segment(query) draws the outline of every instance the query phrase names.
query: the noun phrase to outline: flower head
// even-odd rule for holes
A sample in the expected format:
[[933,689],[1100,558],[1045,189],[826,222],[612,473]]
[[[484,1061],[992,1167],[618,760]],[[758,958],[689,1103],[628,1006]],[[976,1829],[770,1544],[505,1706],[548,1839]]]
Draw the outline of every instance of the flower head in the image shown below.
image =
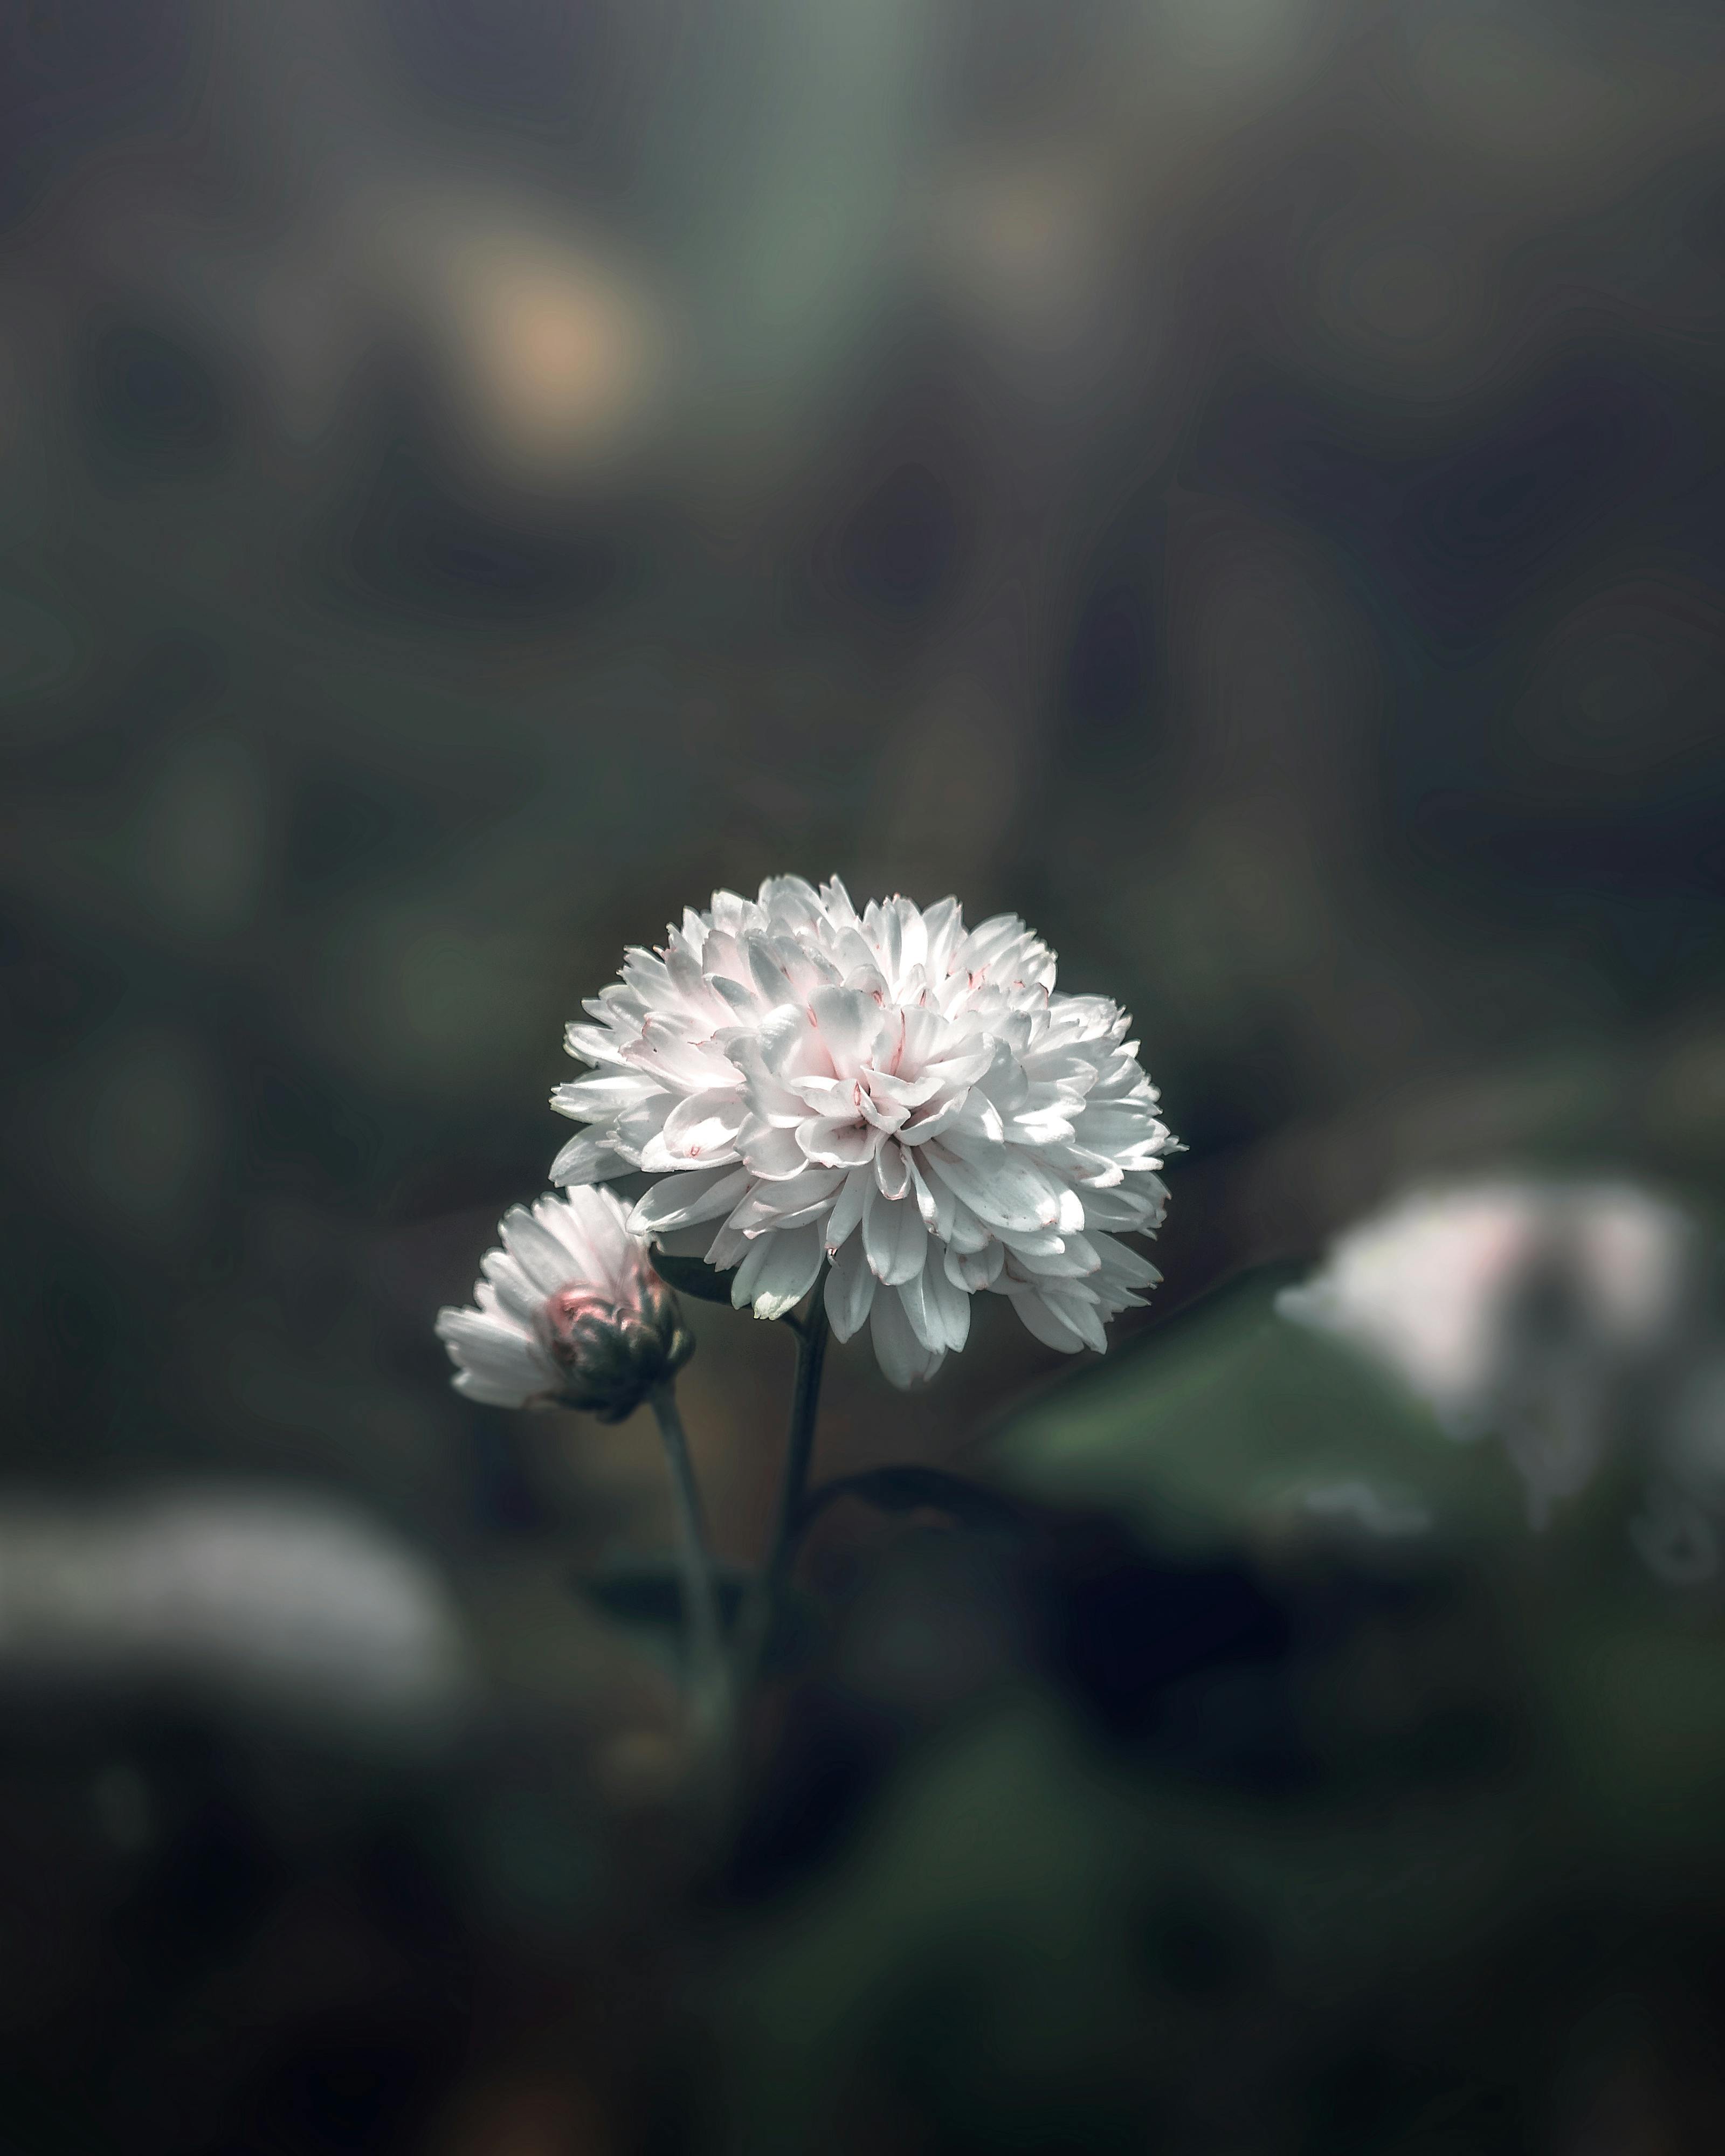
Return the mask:
[[608,1190],[578,1188],[510,1209],[500,1225],[504,1247],[485,1253],[474,1307],[440,1311],[435,1327],[459,1368],[454,1383],[471,1398],[495,1406],[562,1405],[587,1409],[606,1421],[619,1420],[685,1361],[694,1348],[674,1294],[653,1270],[644,1241],[629,1231],[624,1207]]
[[968,931],[954,899],[922,910],[901,897],[857,910],[837,879],[820,888],[785,877],[768,880],[753,902],[725,891],[671,931],[663,951],[630,951],[619,981],[585,1006],[593,1023],[569,1028],[567,1047],[596,1072],[556,1090],[552,1105],[589,1127],[558,1155],[552,1179],[579,1186],[638,1169],[662,1178],[634,1209],[632,1228],[658,1239],[699,1227],[709,1262],[737,1271],[732,1301],[768,1318],[791,1310],[831,1260],[825,1307],[840,1340],[869,1322],[882,1369],[900,1386],[928,1378],[968,1337],[970,1296],[983,1289],[1008,1296],[1036,1337],[1063,1351],[1106,1348],[1103,1326],[1159,1276],[1120,1235],[1153,1231],[1167,1203],[1158,1170],[1173,1144],[1121,1009],[1101,997],[1056,993],[1055,955],[1015,917],[1003,915]]

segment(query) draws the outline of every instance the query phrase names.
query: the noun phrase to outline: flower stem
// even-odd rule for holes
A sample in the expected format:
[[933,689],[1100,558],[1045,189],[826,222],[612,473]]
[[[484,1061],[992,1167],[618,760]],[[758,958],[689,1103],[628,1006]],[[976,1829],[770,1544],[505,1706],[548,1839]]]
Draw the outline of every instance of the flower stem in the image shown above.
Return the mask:
[[766,1571],[766,1583],[771,1605],[775,1610],[784,1589],[795,1545],[795,1533],[803,1503],[814,1440],[819,1394],[829,1329],[824,1297],[824,1267],[806,1317],[798,1332],[798,1358],[790,1426],[780,1487],[776,1523]]
[[699,1496],[682,1421],[675,1400],[674,1380],[669,1380],[654,1390],[651,1399],[665,1450],[681,1532],[685,1622],[689,1645],[694,1717],[705,1727],[723,1723],[728,1709],[729,1686],[710,1556],[701,1522]]

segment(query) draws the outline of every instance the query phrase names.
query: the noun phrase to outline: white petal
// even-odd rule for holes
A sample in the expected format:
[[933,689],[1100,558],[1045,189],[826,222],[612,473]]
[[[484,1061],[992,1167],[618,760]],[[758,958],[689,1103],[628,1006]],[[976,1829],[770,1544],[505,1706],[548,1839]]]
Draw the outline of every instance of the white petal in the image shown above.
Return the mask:
[[910,1162],[898,1144],[889,1142],[880,1146],[874,1162],[875,1179],[881,1194],[892,1200],[904,1196],[910,1188]]
[[642,1150],[642,1167],[649,1172],[665,1172],[697,1161],[716,1166],[736,1158],[735,1141],[748,1112],[739,1093],[711,1090],[688,1096],[672,1110],[657,1138]]
[[757,1319],[774,1319],[787,1314],[805,1296],[818,1276],[825,1253],[818,1225],[813,1224],[761,1236],[739,1269],[732,1291],[734,1307],[752,1304]]
[[825,1289],[825,1306],[834,1335],[841,1342],[851,1339],[868,1317],[876,1293],[875,1277],[868,1265],[860,1235],[854,1232],[834,1256]]
[[730,1224],[745,1234],[768,1226],[791,1224],[794,1216],[803,1216],[817,1206],[824,1219],[847,1173],[840,1168],[811,1168],[790,1178],[757,1183],[732,1214]]
[[558,1085],[550,1096],[552,1106],[559,1112],[581,1121],[608,1122],[629,1107],[635,1106],[659,1088],[655,1079],[647,1074],[630,1071],[613,1073]]
[[551,1181],[565,1186],[590,1184],[626,1172],[629,1164],[611,1148],[608,1132],[602,1127],[583,1131],[571,1139],[558,1152],[551,1168]]
[[1004,1245],[993,1240],[978,1252],[963,1252],[948,1247],[945,1257],[945,1269],[950,1280],[968,1293],[978,1292],[991,1287],[1000,1275],[1005,1257]]
[[942,1141],[937,1159],[941,1173],[954,1191],[982,1219],[993,1225],[1024,1231],[1055,1227],[1060,1212],[1065,1188],[1041,1165],[1019,1150],[962,1141],[956,1132]]
[[637,1202],[629,1217],[629,1232],[640,1235],[721,1217],[747,1194],[752,1181],[747,1168],[721,1169],[686,1172],[666,1175]]
[[826,1165],[850,1168],[865,1163],[875,1156],[880,1140],[877,1131],[853,1111],[848,1116],[814,1117],[798,1126],[796,1136],[809,1159]]
[[629,1208],[609,1189],[586,1188],[568,1192],[560,1204],[554,1200],[544,1206],[542,1216],[573,1249],[578,1239],[592,1251],[603,1277],[619,1278],[629,1272],[637,1255],[639,1239],[630,1236],[628,1228]]
[[519,1406],[558,1388],[558,1373],[549,1357],[522,1327],[472,1309],[446,1308],[439,1312],[434,1328],[468,1381],[455,1380],[459,1389],[492,1404]]
[[927,1264],[919,1274],[901,1284],[898,1291],[912,1328],[925,1348],[938,1352],[962,1349],[968,1335],[970,1297],[949,1281],[943,1264]]
[[[480,1307],[500,1312],[521,1326],[530,1326],[546,1300],[545,1295],[530,1282],[517,1261],[501,1250],[488,1250],[480,1260],[485,1284],[475,1291]],[[489,1298],[485,1294],[485,1286],[493,1291]]]
[[799,1173],[809,1164],[795,1129],[780,1127],[757,1118],[746,1124],[739,1136],[739,1149],[752,1173],[767,1179],[783,1179]]
[[854,1079],[871,1060],[874,1050],[884,1029],[883,1010],[872,996],[845,988],[824,987],[815,988],[809,1004],[837,1077]]
[[896,1290],[880,1290],[875,1297],[871,1312],[871,1336],[879,1364],[891,1383],[903,1390],[932,1378],[942,1358],[939,1353],[926,1348],[916,1336]]
[[1079,1352],[1085,1344],[1081,1335],[1051,1309],[1034,1291],[1019,1290],[1013,1292],[1010,1299],[1021,1321],[1037,1339],[1060,1352],[1069,1353]]
[[845,1243],[860,1223],[867,1192],[874,1186],[871,1168],[860,1168],[850,1172],[836,1199],[826,1229],[829,1251],[835,1250]]
[[870,1266],[881,1283],[891,1286],[911,1277],[922,1269],[928,1250],[928,1234],[915,1204],[908,1199],[888,1200],[875,1188],[870,1188],[865,1203],[862,1239]]
[[561,1240],[534,1218],[525,1207],[514,1206],[504,1215],[500,1229],[506,1250],[519,1263],[530,1282],[545,1296],[554,1294],[577,1276],[578,1268]]

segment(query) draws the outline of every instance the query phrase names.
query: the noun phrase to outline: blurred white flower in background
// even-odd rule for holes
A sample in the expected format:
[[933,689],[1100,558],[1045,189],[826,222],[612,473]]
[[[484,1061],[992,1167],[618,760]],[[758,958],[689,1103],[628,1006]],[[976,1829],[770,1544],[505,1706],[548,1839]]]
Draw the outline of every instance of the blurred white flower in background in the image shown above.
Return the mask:
[[720,891],[707,911],[688,911],[661,952],[630,951],[619,982],[585,1006],[593,1023],[570,1026],[567,1045],[598,1074],[557,1089],[552,1104],[590,1127],[557,1157],[552,1178],[578,1186],[638,1169],[664,1178],[634,1208],[631,1225],[658,1240],[700,1227],[697,1243],[715,1267],[737,1269],[732,1299],[765,1318],[784,1315],[809,1291],[830,1257],[824,1306],[841,1341],[869,1322],[881,1368],[900,1387],[928,1378],[968,1335],[970,1296],[983,1289],[1007,1296],[1036,1337],[1065,1352],[1106,1347],[1103,1327],[1159,1276],[1120,1236],[1154,1231],[1167,1203],[1158,1171],[1173,1144],[1120,1009],[1101,997],[1056,993],[1055,956],[1015,916],[1000,916],[968,932],[954,899],[922,910],[903,897],[857,911],[837,879],[821,887],[788,877],[766,881],[755,901]]
[[461,1703],[473,1681],[470,1649],[461,1619],[441,1580],[426,1563],[359,1517],[326,1501],[295,1495],[201,1491],[99,1510],[15,1504],[0,1511],[0,1673],[178,1683],[259,1701],[398,1722],[442,1718]]
[[477,1401],[506,1407],[561,1405],[587,1409],[605,1420],[619,1420],[686,1360],[694,1346],[673,1293],[652,1270],[645,1240],[629,1231],[624,1207],[608,1190],[578,1188],[511,1209],[499,1226],[505,1246],[485,1253],[474,1306],[442,1309],[434,1327],[458,1367],[454,1386]]
[[1278,1299],[1283,1316],[1349,1342],[1407,1383],[1454,1438],[1498,1437],[1524,1483],[1532,1525],[1543,1527],[1555,1502],[1584,1488],[1619,1434],[1631,1428],[1663,1448],[1671,1426],[1657,1400],[1680,1359],[1692,1354],[1700,1312],[1700,1241],[1694,1222],[1672,1204],[1625,1181],[1553,1182],[1502,1178],[1419,1191],[1341,1235],[1315,1278]]

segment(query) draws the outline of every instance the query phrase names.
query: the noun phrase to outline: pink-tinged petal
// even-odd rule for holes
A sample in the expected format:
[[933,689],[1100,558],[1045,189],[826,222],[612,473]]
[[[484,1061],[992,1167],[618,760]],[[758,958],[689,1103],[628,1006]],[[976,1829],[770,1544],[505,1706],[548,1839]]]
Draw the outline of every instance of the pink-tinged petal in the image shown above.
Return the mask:
[[913,1112],[897,1134],[903,1144],[921,1146],[941,1137],[959,1122],[966,1109],[968,1096],[961,1090],[947,1096],[922,1113]]
[[871,1067],[862,1073],[863,1085],[878,1102],[888,1102],[905,1112],[927,1103],[941,1088],[943,1081],[940,1076],[927,1075],[915,1078],[900,1077]]
[[742,1075],[747,1101],[753,1113],[765,1122],[787,1127],[793,1126],[807,1114],[807,1106],[797,1092],[785,1084],[767,1066],[760,1040],[746,1031],[728,1038],[725,1051],[731,1064]]
[[796,1132],[757,1122],[747,1123],[739,1135],[738,1149],[752,1174],[768,1180],[782,1180],[801,1173],[809,1164]]
[[862,1117],[875,1129],[884,1133],[895,1133],[905,1121],[906,1111],[888,1099],[875,1099],[865,1085],[858,1084],[856,1106]]
[[849,1172],[837,1197],[826,1226],[827,1245],[829,1252],[838,1250],[861,1223],[866,1195],[874,1184],[870,1168],[858,1168]]
[[673,1109],[659,1136],[642,1149],[642,1167],[649,1172],[661,1173],[696,1162],[715,1166],[736,1158],[735,1142],[747,1113],[740,1095],[728,1091],[709,1091],[688,1096]]
[[759,996],[769,1009],[792,1000],[793,992],[789,981],[769,939],[756,933],[746,938],[744,947],[751,978]]
[[907,1194],[911,1189],[908,1158],[896,1142],[889,1141],[880,1146],[874,1157],[874,1169],[876,1183],[882,1195],[893,1201]]
[[665,1177],[647,1191],[635,1205],[629,1217],[629,1231],[637,1235],[651,1235],[723,1216],[746,1195],[752,1183],[748,1170],[739,1168],[686,1172]]
[[943,1359],[940,1353],[927,1349],[916,1336],[897,1291],[884,1289],[875,1295],[871,1309],[871,1336],[878,1362],[888,1381],[899,1389],[906,1389],[930,1379]]
[[626,1051],[628,1061],[680,1094],[705,1090],[726,1082],[726,1060],[716,1050],[690,1042],[674,1022],[655,1017],[645,1020],[640,1039]]
[[976,1081],[978,1091],[986,1096],[1004,1117],[1015,1114],[1029,1100],[1029,1085],[1010,1046],[1004,1040],[999,1044],[987,1070]]
[[809,1012],[800,1002],[781,1005],[772,1010],[760,1024],[759,1040],[762,1060],[767,1070],[783,1083],[801,1076],[832,1075],[829,1060]]
[[882,1007],[872,995],[845,988],[825,986],[815,988],[809,1002],[836,1077],[855,1079],[871,1060],[875,1045],[884,1030]]
[[825,1075],[800,1076],[793,1081],[793,1089],[808,1110],[822,1116],[839,1115],[856,1108],[858,1089],[857,1081]]
[[724,973],[709,972],[704,977],[705,984],[724,1004],[730,1012],[742,1019],[748,1019],[757,1014],[759,1008],[757,999],[752,988]]
[[676,1095],[661,1091],[655,1093],[639,1106],[628,1111],[618,1118],[610,1132],[610,1142],[614,1149],[633,1164],[638,1165],[644,1148],[659,1134],[675,1103]]
[[978,1042],[956,1044],[945,1054],[932,1058],[925,1066],[925,1075],[938,1077],[943,1086],[968,1087],[983,1076],[995,1059],[996,1042],[986,1034]]
[[915,1204],[907,1199],[895,1201],[886,1199],[877,1188],[870,1188],[865,1204],[862,1235],[868,1260],[877,1278],[885,1285],[895,1285],[914,1276],[924,1265],[928,1249],[928,1235]]
[[752,1305],[757,1319],[768,1320],[785,1316],[807,1293],[819,1275],[825,1253],[818,1229],[813,1224],[761,1236],[739,1269],[732,1289],[733,1307]]
[[912,1080],[926,1074],[927,1067],[948,1039],[948,1024],[936,1010],[913,1003],[901,1009],[897,1029],[888,1035],[887,1067],[893,1075]]
[[814,1117],[799,1126],[796,1135],[809,1160],[828,1165],[848,1168],[865,1164],[874,1154],[880,1141],[878,1133],[853,1111],[848,1117]]
[[889,995],[889,983],[877,965],[871,963],[855,968],[845,973],[841,984],[845,989],[865,996],[880,1009],[884,1008]]
[[824,1291],[825,1307],[835,1337],[843,1343],[855,1336],[869,1316],[876,1291],[876,1281],[868,1265],[860,1235],[853,1233],[834,1255]]

